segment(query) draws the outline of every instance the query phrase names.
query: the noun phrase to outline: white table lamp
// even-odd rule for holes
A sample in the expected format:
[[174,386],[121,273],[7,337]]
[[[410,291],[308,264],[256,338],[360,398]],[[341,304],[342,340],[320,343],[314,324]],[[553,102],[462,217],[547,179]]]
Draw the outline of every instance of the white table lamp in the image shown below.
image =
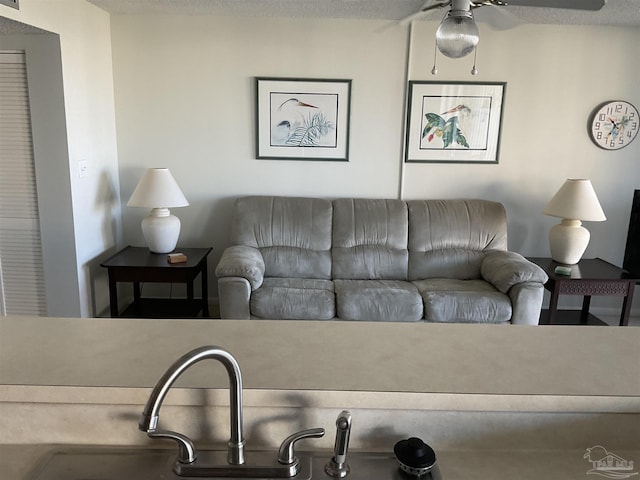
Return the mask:
[[551,228],[549,236],[551,255],[556,262],[564,264],[574,264],[578,263],[587,247],[590,239],[590,232],[582,226],[582,221],[605,221],[606,217],[601,207],[590,180],[586,179],[567,179],[543,210],[544,214],[561,218],[561,222]]
[[138,184],[127,204],[127,206],[152,208],[151,213],[142,220],[142,232],[148,247],[152,253],[169,253],[175,249],[180,232],[180,220],[169,212],[169,208],[188,206],[189,204],[168,168],[150,168],[145,173]]

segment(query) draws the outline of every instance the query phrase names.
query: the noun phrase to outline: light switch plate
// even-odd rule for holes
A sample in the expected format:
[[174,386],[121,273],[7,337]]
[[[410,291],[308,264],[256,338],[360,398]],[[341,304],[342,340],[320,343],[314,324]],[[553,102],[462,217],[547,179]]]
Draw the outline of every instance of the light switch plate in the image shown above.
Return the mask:
[[84,178],[88,176],[89,165],[87,160],[80,160],[78,163],[78,170],[79,176],[80,178]]

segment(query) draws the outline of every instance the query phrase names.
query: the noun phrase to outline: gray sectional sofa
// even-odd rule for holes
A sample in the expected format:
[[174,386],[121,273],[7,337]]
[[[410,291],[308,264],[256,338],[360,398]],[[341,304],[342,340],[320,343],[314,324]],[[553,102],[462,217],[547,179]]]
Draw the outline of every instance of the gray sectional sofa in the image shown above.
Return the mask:
[[246,319],[250,318],[427,322],[459,322],[537,324],[543,297],[543,285],[548,279],[544,271],[517,253],[507,250],[506,214],[502,205],[493,201],[460,199],[449,200],[341,199],[302,198],[269,196],[252,196],[236,199],[231,229],[232,246],[225,249],[215,271],[218,281],[221,319]]

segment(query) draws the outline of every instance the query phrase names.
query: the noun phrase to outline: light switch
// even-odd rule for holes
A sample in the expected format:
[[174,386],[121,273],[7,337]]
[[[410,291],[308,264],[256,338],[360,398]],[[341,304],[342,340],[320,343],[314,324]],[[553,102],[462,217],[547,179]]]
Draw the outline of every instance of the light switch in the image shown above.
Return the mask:
[[87,160],[81,160],[78,162],[78,166],[79,170],[78,170],[80,178],[84,178],[88,176],[89,165]]

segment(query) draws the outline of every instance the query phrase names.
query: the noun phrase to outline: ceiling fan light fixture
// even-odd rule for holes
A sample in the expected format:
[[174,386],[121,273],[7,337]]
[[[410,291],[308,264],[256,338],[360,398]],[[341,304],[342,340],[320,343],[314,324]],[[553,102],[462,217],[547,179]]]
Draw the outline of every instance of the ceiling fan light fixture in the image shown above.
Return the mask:
[[444,17],[436,32],[436,45],[443,55],[452,58],[460,58],[465,56],[472,52],[478,44],[479,40],[479,32],[471,12],[467,10],[451,10]]

